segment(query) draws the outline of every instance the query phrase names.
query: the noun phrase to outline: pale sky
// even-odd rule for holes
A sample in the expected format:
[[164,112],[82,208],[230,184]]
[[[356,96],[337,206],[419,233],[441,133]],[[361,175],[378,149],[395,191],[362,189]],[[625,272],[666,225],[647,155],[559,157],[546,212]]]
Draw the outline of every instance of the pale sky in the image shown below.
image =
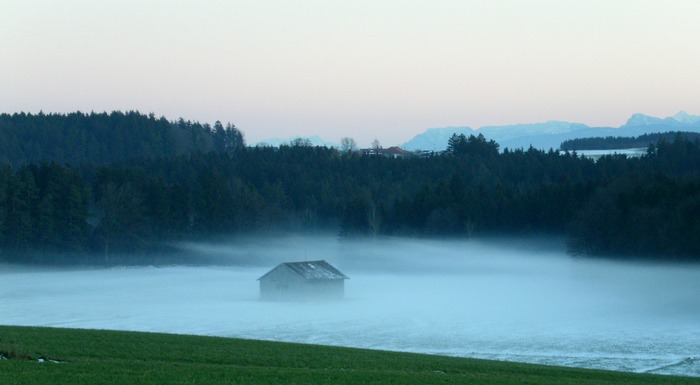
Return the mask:
[[637,112],[665,118],[681,110],[700,115],[700,0],[544,0],[430,1],[404,0],[186,1],[2,0],[0,4],[0,112],[52,112],[134,110],[174,119],[232,122],[244,132],[248,144],[274,137],[318,135],[331,142],[347,135],[366,147],[376,138],[385,146],[400,145],[430,127],[495,125],[563,120],[595,125],[619,126]]

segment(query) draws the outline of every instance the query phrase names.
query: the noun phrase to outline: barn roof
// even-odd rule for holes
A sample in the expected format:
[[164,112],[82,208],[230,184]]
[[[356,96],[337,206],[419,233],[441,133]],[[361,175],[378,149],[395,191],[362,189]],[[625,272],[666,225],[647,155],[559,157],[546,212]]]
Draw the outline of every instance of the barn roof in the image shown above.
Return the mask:
[[258,279],[262,279],[273,271],[281,267],[286,267],[306,280],[327,280],[350,279],[323,259],[318,261],[290,262],[280,264]]

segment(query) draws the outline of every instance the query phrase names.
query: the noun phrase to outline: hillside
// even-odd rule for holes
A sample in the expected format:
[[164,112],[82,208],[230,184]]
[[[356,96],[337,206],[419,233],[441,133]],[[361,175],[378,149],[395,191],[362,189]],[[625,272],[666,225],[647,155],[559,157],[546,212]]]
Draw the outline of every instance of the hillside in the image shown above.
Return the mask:
[[15,166],[27,164],[51,161],[76,165],[87,164],[105,164],[137,158],[165,157],[197,152],[223,151],[244,145],[242,134],[231,123],[224,127],[219,121],[212,127],[206,124],[181,120],[172,123],[163,118],[156,118],[153,114],[145,115],[135,111],[125,112],[110,112],[85,114],[80,112],[65,114],[0,114],[0,162],[7,162]]
[[0,326],[0,383],[21,385],[76,384],[227,384],[427,384],[435,383],[513,385],[522,384],[556,385],[577,384],[700,384],[699,378],[639,374],[544,366],[428,355],[309,345],[221,338],[125,332],[14,327]]

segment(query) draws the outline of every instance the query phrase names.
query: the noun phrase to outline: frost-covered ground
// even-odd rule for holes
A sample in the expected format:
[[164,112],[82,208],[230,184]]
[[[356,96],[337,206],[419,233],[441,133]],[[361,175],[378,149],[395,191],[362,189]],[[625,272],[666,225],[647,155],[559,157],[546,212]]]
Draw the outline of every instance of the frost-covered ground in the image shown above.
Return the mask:
[[[654,266],[571,259],[559,247],[549,248],[527,243],[422,241],[393,239],[370,242],[341,242],[330,238],[290,238],[209,246],[185,245],[191,252],[218,256],[236,265],[207,267],[135,267],[85,270],[42,270],[0,265],[0,324],[134,330],[239,337],[372,348],[629,371],[700,376],[700,268],[696,266]],[[352,278],[346,282],[346,301],[325,303],[270,303],[258,301],[258,278],[279,261],[327,259]]]

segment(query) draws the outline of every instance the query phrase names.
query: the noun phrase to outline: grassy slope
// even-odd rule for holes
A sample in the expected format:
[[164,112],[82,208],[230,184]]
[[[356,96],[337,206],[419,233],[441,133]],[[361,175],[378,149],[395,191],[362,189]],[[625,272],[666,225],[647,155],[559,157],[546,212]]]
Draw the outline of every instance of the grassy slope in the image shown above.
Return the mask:
[[[0,326],[0,353],[10,359],[0,361],[0,384],[279,384],[442,384],[447,383],[478,384],[700,384],[700,378],[690,378],[636,374],[541,366],[470,359],[297,344],[205,337],[145,333]],[[36,360],[41,357],[63,361],[62,363],[40,363]]]

